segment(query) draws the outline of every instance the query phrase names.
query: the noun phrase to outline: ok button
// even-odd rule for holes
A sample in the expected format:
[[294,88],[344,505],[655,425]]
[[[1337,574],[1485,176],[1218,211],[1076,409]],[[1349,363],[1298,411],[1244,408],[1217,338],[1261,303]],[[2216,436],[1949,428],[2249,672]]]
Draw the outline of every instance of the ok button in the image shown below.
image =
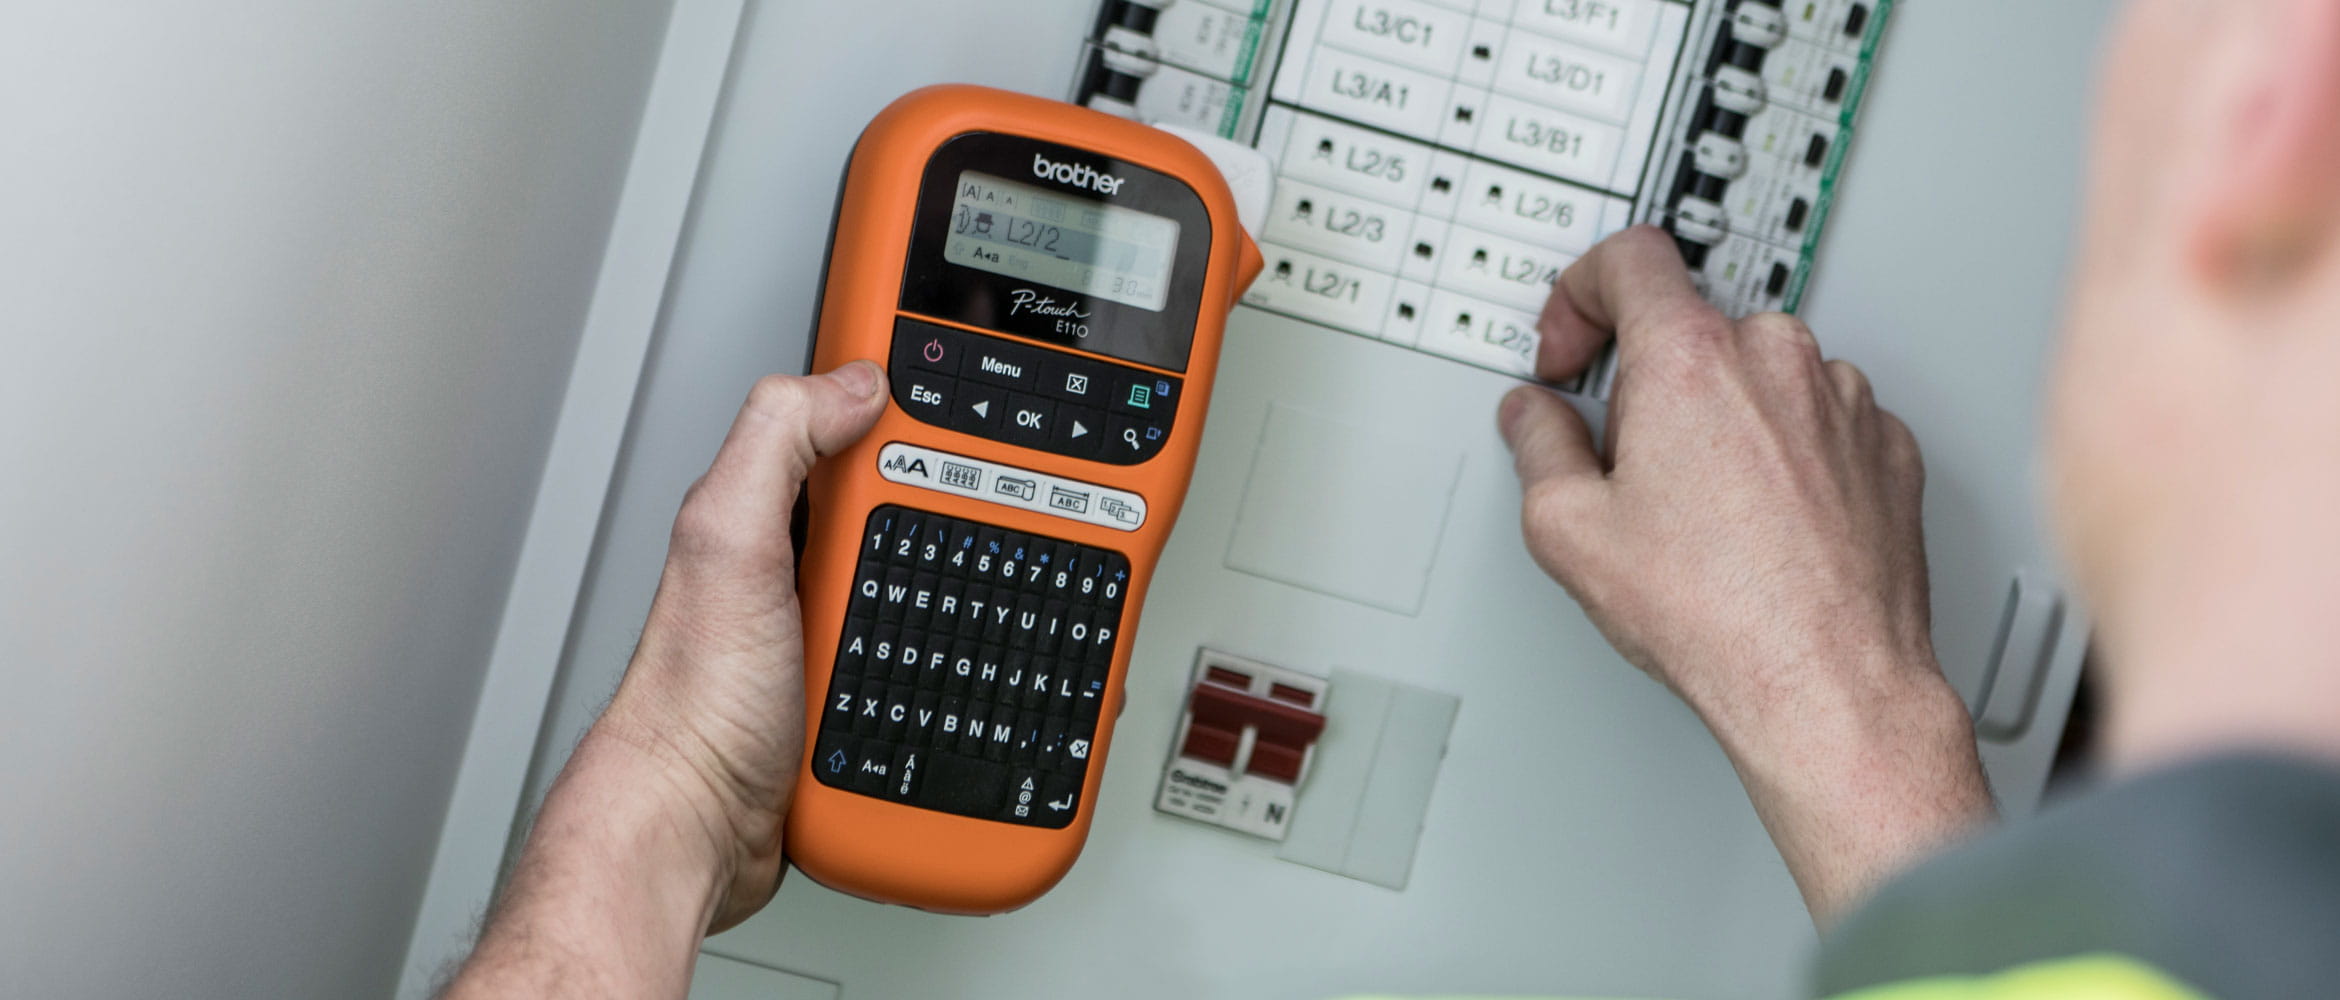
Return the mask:
[[1018,393],[1010,395],[1002,428],[1003,434],[1010,443],[1038,449],[1045,449],[1055,418],[1054,404],[1047,400]]

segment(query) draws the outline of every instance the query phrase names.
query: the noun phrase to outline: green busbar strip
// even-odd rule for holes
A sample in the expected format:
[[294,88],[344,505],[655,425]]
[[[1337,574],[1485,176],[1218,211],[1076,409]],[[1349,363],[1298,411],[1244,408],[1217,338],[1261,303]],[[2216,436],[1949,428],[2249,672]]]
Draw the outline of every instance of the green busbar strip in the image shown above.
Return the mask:
[[1255,64],[1264,31],[1264,22],[1256,14],[1248,23],[1246,30],[1241,53],[1232,73],[1234,84],[1241,86],[1250,84],[1250,74]]
[[1237,134],[1240,131],[1244,108],[1248,94],[1247,88],[1231,86],[1217,131],[1221,138],[1240,141]]
[[1794,313],[1800,309],[1838,187],[1840,177],[1856,132],[1855,120],[1864,101],[1886,25],[1890,22],[1896,0],[1879,0],[1862,45],[1858,64],[1839,118],[1839,137],[1833,145],[1803,242],[1798,254],[1798,265],[1790,285],[1783,298],[1782,311]]

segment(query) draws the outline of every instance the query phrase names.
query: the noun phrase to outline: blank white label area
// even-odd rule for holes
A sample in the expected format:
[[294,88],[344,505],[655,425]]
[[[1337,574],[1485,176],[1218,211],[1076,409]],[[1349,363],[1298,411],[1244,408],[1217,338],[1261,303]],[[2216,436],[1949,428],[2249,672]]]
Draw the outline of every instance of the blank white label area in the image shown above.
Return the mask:
[[1226,560],[1228,568],[1410,616],[1419,612],[1462,463],[1462,454],[1453,448],[1332,420],[1278,404],[1265,421]]

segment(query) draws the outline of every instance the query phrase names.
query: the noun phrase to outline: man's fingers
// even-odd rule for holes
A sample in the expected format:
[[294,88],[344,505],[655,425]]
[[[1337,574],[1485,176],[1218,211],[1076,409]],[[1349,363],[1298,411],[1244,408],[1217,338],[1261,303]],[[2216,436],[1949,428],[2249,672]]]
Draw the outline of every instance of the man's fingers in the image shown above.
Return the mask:
[[788,550],[787,528],[797,492],[815,460],[845,448],[868,431],[884,409],[883,374],[875,363],[860,360],[826,374],[811,376],[766,376],[755,384],[706,475],[687,495],[675,532],[678,547],[697,553],[731,552],[761,561]]
[[1723,316],[1699,295],[1672,237],[1656,227],[1640,226],[1617,234],[1600,243],[1561,274],[1539,322],[1540,350],[1551,355],[1551,373],[1539,360],[1539,376],[1566,377],[1556,370],[1572,364],[1579,371],[1612,335],[1618,339],[1621,361],[1628,364],[1654,340],[1687,326],[1724,324]]
[[1587,510],[1584,505],[1604,481],[1602,466],[1584,419],[1555,393],[1542,388],[1524,386],[1512,391],[1503,401],[1498,417],[1502,433],[1514,454],[1515,468],[1522,485],[1521,525],[1527,546],[1536,562],[1557,579],[1567,582]]
[[1537,320],[1538,348],[1535,360],[1535,376],[1544,381],[1558,383],[1573,378],[1587,369],[1611,337],[1611,329],[1592,320],[1577,307],[1568,293],[1564,282],[1556,281]]
[[1824,364],[1828,375],[1839,399],[1846,404],[1860,410],[1872,409],[1875,404],[1874,392],[1868,378],[1857,366],[1842,360],[1830,360]]
[[1922,450],[1913,432],[1904,421],[1891,411],[1879,410],[1886,456],[1895,467],[1903,471],[1921,494],[1926,476]]
[[1599,477],[1605,473],[1584,419],[1554,392],[1531,386],[1523,386],[1512,391],[1503,400],[1498,413],[1499,427],[1514,456],[1515,468],[1524,487],[1544,482]]

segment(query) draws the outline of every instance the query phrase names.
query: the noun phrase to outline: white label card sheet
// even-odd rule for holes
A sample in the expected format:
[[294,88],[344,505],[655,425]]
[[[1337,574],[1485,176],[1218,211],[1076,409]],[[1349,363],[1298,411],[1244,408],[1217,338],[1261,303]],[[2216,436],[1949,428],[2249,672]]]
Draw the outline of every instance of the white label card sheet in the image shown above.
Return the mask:
[[[1259,239],[1268,268],[1244,298],[1245,304],[1448,359],[1528,378],[1535,371],[1535,317],[1558,274],[1601,238],[1642,221],[1671,230],[1707,295],[1733,314],[1792,309],[1800,301],[1890,0],[1105,0],[1074,96],[1082,104],[1147,121],[1183,124],[1253,144],[1277,164],[1276,193]],[[1612,373],[1605,364],[1572,389],[1605,396]]]

